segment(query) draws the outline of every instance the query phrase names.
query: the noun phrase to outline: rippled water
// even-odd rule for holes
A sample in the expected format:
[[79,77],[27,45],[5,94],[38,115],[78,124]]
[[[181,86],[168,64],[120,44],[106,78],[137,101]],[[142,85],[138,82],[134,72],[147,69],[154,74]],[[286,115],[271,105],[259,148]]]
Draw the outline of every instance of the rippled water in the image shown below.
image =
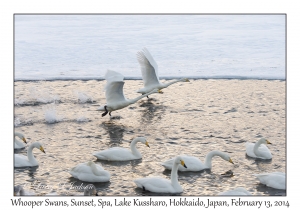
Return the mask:
[[[126,196],[147,195],[159,195],[154,193],[144,192],[135,186],[134,179],[150,175],[170,178],[170,171],[164,170],[160,163],[179,154],[184,154],[197,156],[203,161],[207,153],[212,150],[220,150],[230,154],[234,164],[225,161],[218,157],[213,158],[212,169],[200,172],[179,172],[179,181],[185,191],[179,195],[186,196],[216,195],[220,192],[237,187],[244,187],[255,195],[285,195],[286,191],[274,189],[261,185],[253,174],[267,172],[280,171],[285,172],[286,166],[286,121],[285,114],[286,108],[285,81],[249,80],[193,80],[189,83],[177,83],[164,90],[164,94],[154,94],[124,109],[112,112],[112,117],[107,116],[101,117],[101,112],[96,111],[98,106],[105,104],[105,95],[103,91],[105,81],[88,80],[90,81],[67,81],[15,82],[15,130],[24,133],[29,143],[37,141],[43,143],[46,155],[35,148],[34,155],[40,163],[39,167],[14,169],[14,185],[22,184],[26,190],[32,191],[39,195],[44,195],[53,191],[61,195],[75,195],[83,191],[70,187],[88,184],[71,177],[68,171],[77,164],[91,160],[101,165],[111,173],[111,181],[106,183],[94,183],[100,195]],[[137,147],[143,155],[143,160],[117,162],[99,161],[91,154],[95,151],[103,150],[113,146],[120,146],[129,148],[130,141],[137,136],[145,136],[150,144],[149,148],[138,142]],[[256,160],[245,155],[245,145],[247,141],[254,142],[262,137],[266,137],[273,143],[269,148],[273,155],[273,159],[268,161]],[[125,82],[124,91],[127,98],[134,98],[140,95],[134,92],[142,86],[142,80],[130,80]],[[235,176],[230,178],[220,175],[228,170],[232,170]],[[26,154],[27,149],[15,150],[15,153]]]

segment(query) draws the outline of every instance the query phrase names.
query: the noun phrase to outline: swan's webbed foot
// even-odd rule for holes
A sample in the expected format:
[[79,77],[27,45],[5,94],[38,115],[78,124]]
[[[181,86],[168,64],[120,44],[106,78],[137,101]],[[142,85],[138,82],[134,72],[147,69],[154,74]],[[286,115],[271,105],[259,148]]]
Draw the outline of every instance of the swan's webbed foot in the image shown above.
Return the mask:
[[106,114],[107,116],[108,111],[106,106],[104,106],[105,111],[102,115],[103,118]]

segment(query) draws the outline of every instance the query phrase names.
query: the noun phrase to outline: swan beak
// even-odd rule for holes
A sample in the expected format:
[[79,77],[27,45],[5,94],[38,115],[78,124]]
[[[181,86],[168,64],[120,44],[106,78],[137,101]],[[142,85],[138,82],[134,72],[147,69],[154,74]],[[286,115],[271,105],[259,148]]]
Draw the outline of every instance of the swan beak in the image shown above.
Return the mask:
[[147,141],[146,141],[145,145],[149,147],[150,149],[150,147]]
[[158,93],[163,94],[163,91],[159,90],[158,89]]
[[25,137],[22,138],[23,142],[27,144]]
[[44,153],[45,153],[44,149],[41,145],[40,150]]
[[271,142],[267,140],[266,139],[267,144],[271,144]]
[[230,163],[234,164],[231,158],[229,160]]
[[180,161],[182,166],[186,168],[188,167],[186,166],[183,160]]

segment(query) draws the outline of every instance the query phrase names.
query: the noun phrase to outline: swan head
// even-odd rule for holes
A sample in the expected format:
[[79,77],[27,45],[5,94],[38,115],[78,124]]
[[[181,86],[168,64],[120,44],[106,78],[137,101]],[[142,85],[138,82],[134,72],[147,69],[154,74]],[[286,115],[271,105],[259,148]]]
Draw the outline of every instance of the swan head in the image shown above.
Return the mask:
[[268,140],[264,138],[261,138],[259,141],[264,144],[270,144],[272,143]]
[[146,139],[145,137],[137,137],[138,141],[141,141],[139,142],[143,143],[150,148],[149,144]]
[[226,152],[222,152],[215,150],[217,151],[213,151],[213,153],[217,154],[223,159],[233,164],[234,164],[229,154],[225,153]]
[[19,137],[23,142],[27,144],[27,142],[25,136],[21,133],[17,133],[16,131],[15,135]]
[[181,156],[177,156],[174,161],[174,164],[179,164],[186,168],[188,167],[186,166],[184,161],[182,157]]
[[45,153],[45,151],[41,143],[37,142],[35,142],[34,145],[34,147],[38,149],[44,153]]

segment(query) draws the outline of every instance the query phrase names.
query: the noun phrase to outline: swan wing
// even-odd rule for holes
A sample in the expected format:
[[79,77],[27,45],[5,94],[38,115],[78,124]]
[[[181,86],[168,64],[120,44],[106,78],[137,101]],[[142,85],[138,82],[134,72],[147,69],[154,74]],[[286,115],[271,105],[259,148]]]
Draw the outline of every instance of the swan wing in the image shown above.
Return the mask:
[[114,81],[112,82],[108,82],[106,89],[105,96],[106,94],[106,100],[107,104],[114,104],[119,103],[125,101],[126,101],[126,99],[123,93],[123,91],[124,81]]
[[104,182],[109,181],[110,177],[110,176],[109,172],[105,171],[101,165],[95,164],[97,170],[102,172],[100,176],[93,173],[91,166],[90,166],[86,163],[82,163],[80,164],[79,164],[75,167],[71,169],[70,173],[73,177],[83,181],[90,182]]
[[254,150],[254,146],[255,144],[253,143],[249,143],[249,141],[246,145],[246,154],[251,157],[256,158],[267,159],[271,159],[272,157],[272,155],[270,151],[266,145],[262,144],[258,147],[257,155],[258,154],[260,155],[258,156],[256,155],[253,150]]
[[135,159],[137,159],[138,158],[134,156],[130,150],[124,148],[118,147],[112,147],[112,148],[105,150],[97,152],[94,152],[93,155],[99,159],[103,160],[120,161],[125,161]]
[[266,159],[271,159],[272,157],[272,155],[269,149],[266,145],[263,144],[259,146],[258,151],[260,155],[259,154],[259,158]]
[[26,156],[19,154],[14,154],[14,166],[17,167],[21,167],[32,166],[32,165],[29,161],[27,157],[28,156]]
[[146,188],[144,189],[152,192],[163,193],[174,193],[174,188],[171,183],[171,181],[160,177],[145,177],[147,178],[142,178],[134,180],[135,184],[140,188],[144,188],[142,187]]
[[254,143],[251,143],[247,142],[246,145],[246,154],[251,157],[255,158],[258,157],[254,154],[253,150],[254,146]]
[[137,59],[140,65],[141,69],[142,76],[145,88],[146,87],[160,85],[158,74],[158,69],[157,65],[155,61],[149,52],[145,47],[143,50],[138,52],[137,55]]
[[273,172],[273,173],[255,174],[254,175],[258,178],[261,183],[267,185],[265,186],[271,187],[277,189],[286,189],[286,185],[285,181],[286,179],[285,173],[277,172]]
[[109,70],[108,69],[104,77],[107,82],[118,81],[122,81],[124,80],[124,76],[121,74],[115,71]]
[[105,92],[107,104],[119,102],[126,100],[124,95],[123,92],[124,80],[124,76],[121,74],[117,72],[111,70],[107,70],[107,71],[104,77],[105,78],[107,82],[105,88]]
[[[83,173],[93,173],[91,167],[86,163],[81,163],[71,169],[71,172],[75,174],[76,172],[76,174]],[[103,167],[97,164],[95,164],[97,169],[100,170],[104,170]]]

